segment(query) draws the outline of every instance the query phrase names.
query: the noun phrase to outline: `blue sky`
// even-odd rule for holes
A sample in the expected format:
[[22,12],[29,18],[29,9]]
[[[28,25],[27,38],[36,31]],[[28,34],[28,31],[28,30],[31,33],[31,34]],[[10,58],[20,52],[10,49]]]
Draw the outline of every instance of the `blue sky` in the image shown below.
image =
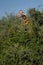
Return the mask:
[[10,13],[17,13],[19,10],[23,10],[25,13],[27,10],[27,9],[36,7],[37,9],[38,7],[38,5],[43,5],[43,0],[0,0],[0,17],[4,16],[5,14],[5,12]]

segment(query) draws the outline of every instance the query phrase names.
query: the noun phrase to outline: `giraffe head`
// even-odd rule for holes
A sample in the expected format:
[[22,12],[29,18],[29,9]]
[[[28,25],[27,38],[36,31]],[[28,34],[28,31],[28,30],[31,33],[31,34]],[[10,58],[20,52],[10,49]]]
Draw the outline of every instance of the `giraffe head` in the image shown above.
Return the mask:
[[21,10],[17,13],[16,17],[18,18],[23,17],[21,16],[25,13]]

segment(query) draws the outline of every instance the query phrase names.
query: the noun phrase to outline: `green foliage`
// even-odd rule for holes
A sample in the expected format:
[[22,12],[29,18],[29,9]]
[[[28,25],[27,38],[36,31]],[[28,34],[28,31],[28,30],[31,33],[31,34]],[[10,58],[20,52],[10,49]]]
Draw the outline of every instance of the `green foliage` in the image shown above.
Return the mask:
[[[34,14],[33,17],[32,16],[29,18],[30,22],[27,26],[24,22],[23,23],[21,19],[16,19],[16,17],[15,16],[11,14],[6,17],[3,17],[0,21],[0,65],[43,65],[43,25],[40,26],[38,22],[38,20],[35,20],[36,15],[35,14],[36,13],[38,15],[37,19],[39,16],[39,13],[42,17],[43,15],[41,14],[43,13],[35,10],[34,11],[34,12],[31,12]],[[29,13],[27,12],[28,13],[27,18],[29,15]],[[32,20],[34,17],[34,21]],[[30,13],[30,10],[29,11]],[[35,15],[35,17],[34,16]]]

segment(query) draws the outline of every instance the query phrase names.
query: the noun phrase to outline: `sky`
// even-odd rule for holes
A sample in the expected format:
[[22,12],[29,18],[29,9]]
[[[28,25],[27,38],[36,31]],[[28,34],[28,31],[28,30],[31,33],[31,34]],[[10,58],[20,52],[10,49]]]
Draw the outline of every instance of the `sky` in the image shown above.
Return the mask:
[[0,17],[4,16],[6,12],[7,13],[10,14],[8,13],[12,13],[16,14],[19,10],[23,10],[25,12],[28,10],[26,9],[33,8],[40,8],[38,7],[39,5],[43,6],[43,0],[0,0]]

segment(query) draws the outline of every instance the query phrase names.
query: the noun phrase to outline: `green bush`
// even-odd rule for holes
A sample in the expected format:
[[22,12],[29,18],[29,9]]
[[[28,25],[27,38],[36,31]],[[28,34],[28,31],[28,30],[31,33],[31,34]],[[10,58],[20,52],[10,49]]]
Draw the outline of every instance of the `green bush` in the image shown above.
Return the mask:
[[[24,21],[23,23],[21,19],[15,19],[17,18],[13,15],[10,15],[6,17],[2,18],[2,20],[0,20],[0,65],[43,65],[43,25],[40,26],[38,22],[37,23],[38,20],[37,18],[37,21],[36,21],[34,16],[35,16],[35,13],[39,16],[39,14],[43,16],[42,14],[43,13],[35,10],[34,11],[34,12],[32,11],[34,15],[32,16],[30,18],[29,15],[30,9],[27,16],[29,18],[30,22],[28,25],[25,25]],[[33,20],[34,17],[34,22]]]

